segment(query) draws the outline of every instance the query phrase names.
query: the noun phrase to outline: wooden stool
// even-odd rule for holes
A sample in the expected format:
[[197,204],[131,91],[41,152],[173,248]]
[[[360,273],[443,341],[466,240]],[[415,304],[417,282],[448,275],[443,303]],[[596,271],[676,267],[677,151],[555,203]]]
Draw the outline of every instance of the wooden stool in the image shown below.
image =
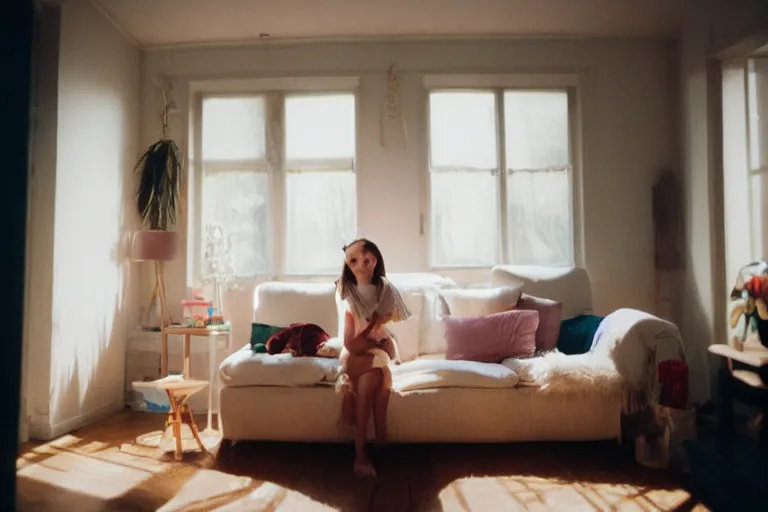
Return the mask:
[[209,453],[200,437],[189,402],[191,396],[208,385],[207,381],[185,379],[176,381],[160,382],[156,383],[158,387],[165,390],[168,396],[171,408],[166,423],[166,433],[171,427],[175,441],[175,460],[181,460],[183,455],[182,442],[182,434],[181,430],[183,424],[188,425],[197,444],[203,453]]

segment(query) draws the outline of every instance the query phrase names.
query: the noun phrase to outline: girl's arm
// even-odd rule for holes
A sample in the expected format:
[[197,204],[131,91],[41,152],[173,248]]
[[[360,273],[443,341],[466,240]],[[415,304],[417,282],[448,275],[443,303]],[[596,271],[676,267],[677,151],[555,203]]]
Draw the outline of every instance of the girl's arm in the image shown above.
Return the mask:
[[353,354],[361,354],[372,348],[376,348],[376,343],[372,340],[368,339],[368,336],[374,327],[375,319],[367,326],[363,332],[356,336],[355,335],[355,319],[353,314],[349,310],[345,314],[345,322],[344,345],[349,352]]
[[392,319],[392,314],[381,316],[376,312],[374,312],[370,319],[368,324],[366,328],[366,334],[376,330],[380,327],[384,325]]
[[393,315],[391,314],[384,315],[379,317],[376,313],[374,317],[371,322],[375,324],[374,325],[373,329],[375,330],[389,322],[392,319]]

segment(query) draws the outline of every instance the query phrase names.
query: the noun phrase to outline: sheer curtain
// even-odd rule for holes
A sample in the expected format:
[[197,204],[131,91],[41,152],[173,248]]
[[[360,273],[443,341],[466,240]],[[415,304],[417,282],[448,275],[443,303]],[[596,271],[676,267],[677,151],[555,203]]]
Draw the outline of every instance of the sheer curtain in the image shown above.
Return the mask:
[[499,208],[498,177],[492,172],[498,168],[495,96],[493,92],[446,91],[431,93],[429,98],[430,158],[431,256],[433,266],[489,266],[498,262]]
[[[504,251],[507,263],[556,266],[573,264],[572,238],[571,164],[569,99],[567,90],[492,90],[462,90],[432,91],[429,96],[431,240],[433,266],[491,266],[499,262]],[[500,250],[504,238],[507,244],[506,251]],[[499,132],[504,133],[504,141],[497,140]]]
[[572,264],[571,178],[571,167],[568,95],[566,91],[555,90],[551,91],[504,91],[505,148],[507,165],[506,188],[508,239],[508,252],[510,263],[534,265],[563,266]]
[[[206,224],[220,223],[231,242],[231,253],[234,275],[239,278],[248,278],[267,274],[271,271],[269,229],[269,183],[265,155],[265,98],[261,96],[249,97],[205,98],[202,105],[202,142],[203,174],[201,182],[201,221],[197,235],[201,239],[199,259],[204,263]],[[204,265],[200,265],[201,271],[205,272]]]
[[355,95],[351,93],[338,94],[288,95],[285,100],[286,212],[284,269],[287,274],[331,274],[340,272],[343,256],[340,248],[357,234],[356,178],[354,168],[356,137]]

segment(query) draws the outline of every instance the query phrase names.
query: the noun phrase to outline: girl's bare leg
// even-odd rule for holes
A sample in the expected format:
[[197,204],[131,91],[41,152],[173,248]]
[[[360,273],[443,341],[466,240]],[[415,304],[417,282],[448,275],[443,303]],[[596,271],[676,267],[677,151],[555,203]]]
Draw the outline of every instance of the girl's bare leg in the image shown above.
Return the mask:
[[342,391],[343,395],[342,400],[342,409],[339,424],[339,428],[342,430],[346,430],[355,426],[355,397],[356,383],[347,377],[346,381],[342,386]]
[[375,438],[377,446],[384,446],[387,442],[387,420],[388,404],[392,386],[392,375],[389,367],[382,368],[382,382],[376,391],[374,398],[374,405],[373,409],[375,433]]
[[381,386],[382,380],[382,372],[378,369],[374,369],[360,376],[357,382],[356,407],[355,450],[356,454],[353,468],[355,473],[361,478],[377,476],[375,470],[370,460],[365,453],[365,446],[367,438],[367,428],[371,415],[376,393]]
[[359,377],[372,369],[373,355],[369,354],[352,355],[347,352],[344,356],[342,363],[344,370],[343,382],[338,389],[343,393],[341,414],[337,425],[340,430],[344,431],[354,426],[356,422],[356,407],[358,382]]

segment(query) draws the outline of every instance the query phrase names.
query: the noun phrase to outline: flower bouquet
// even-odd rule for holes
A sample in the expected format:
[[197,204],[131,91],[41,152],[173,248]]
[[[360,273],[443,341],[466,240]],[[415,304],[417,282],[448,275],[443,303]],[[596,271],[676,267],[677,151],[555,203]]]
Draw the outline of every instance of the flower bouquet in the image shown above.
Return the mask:
[[768,262],[761,261],[752,263],[742,268],[739,272],[736,283],[730,294],[732,304],[729,323],[731,328],[742,333],[733,339],[737,349],[742,349],[749,337],[750,333],[756,333],[761,344],[768,347]]

